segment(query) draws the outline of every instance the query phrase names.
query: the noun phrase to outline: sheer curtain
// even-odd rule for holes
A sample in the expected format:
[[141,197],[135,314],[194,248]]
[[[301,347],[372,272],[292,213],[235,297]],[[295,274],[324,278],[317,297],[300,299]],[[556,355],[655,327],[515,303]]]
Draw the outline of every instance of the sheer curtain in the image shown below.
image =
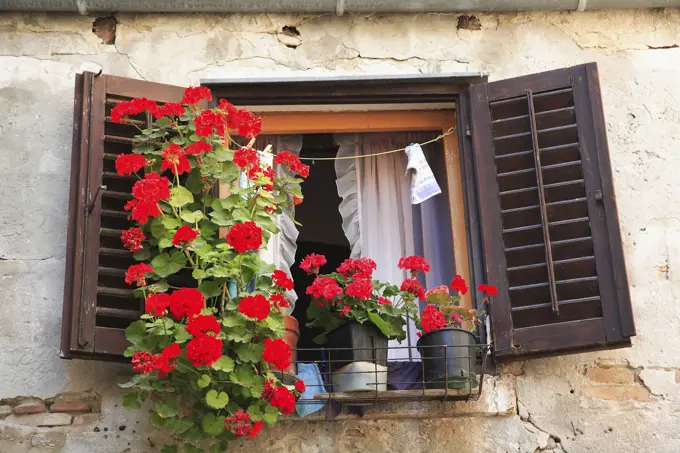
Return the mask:
[[[297,227],[291,218],[295,216],[293,207],[288,214],[283,214],[278,216],[279,233],[271,236],[266,248],[260,251],[261,258],[267,262],[274,264],[276,268],[284,271],[290,276],[290,270],[295,261],[295,257],[297,246],[296,242],[299,234]],[[276,136],[258,136],[254,146],[258,150],[262,150],[268,145],[272,145],[272,152],[288,151],[299,156],[302,147],[303,135],[278,135]],[[292,290],[286,292],[285,296],[291,307],[283,311],[286,315],[292,313],[297,299],[296,291]],[[273,154],[259,156],[268,165],[273,165]],[[283,176],[287,170],[282,166],[278,166],[276,170],[278,176]]]
[[[343,228],[350,243],[353,257],[369,256],[379,265],[374,278],[399,285],[407,274],[396,267],[400,257],[417,253],[429,260],[433,271],[421,282],[429,287],[450,282],[453,262],[448,201],[445,192],[415,206],[410,203],[410,177],[406,175],[407,157],[405,153],[393,153],[379,156],[355,158],[360,155],[373,154],[404,147],[411,143],[427,141],[435,136],[434,132],[418,133],[355,134],[339,134],[334,137],[339,145],[338,157],[356,157],[336,161],[336,172],[338,192],[342,199],[340,210],[343,220]],[[426,157],[433,156],[432,167],[440,187],[445,187],[445,170],[441,146],[438,142],[432,149],[425,149]],[[390,349],[389,359],[410,359],[419,357],[417,349]],[[408,339],[402,343],[391,341],[390,346],[416,345],[417,339],[415,325],[411,320],[407,329]]]

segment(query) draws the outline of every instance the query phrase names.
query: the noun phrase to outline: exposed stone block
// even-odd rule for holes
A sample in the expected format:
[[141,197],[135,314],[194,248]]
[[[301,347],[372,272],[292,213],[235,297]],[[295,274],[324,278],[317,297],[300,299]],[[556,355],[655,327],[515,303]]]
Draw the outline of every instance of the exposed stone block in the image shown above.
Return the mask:
[[81,402],[73,401],[71,402],[57,402],[53,403],[50,407],[50,412],[90,412],[90,404],[87,402]]
[[40,400],[30,399],[32,400],[26,400],[20,403],[14,407],[14,414],[33,414],[46,412],[47,408],[44,403]]
[[35,414],[15,415],[11,415],[6,418],[6,421],[10,423],[26,425],[26,426],[45,427],[61,426],[70,425],[73,418],[71,415],[63,413],[33,413]]
[[72,426],[80,426],[92,424],[97,423],[100,419],[100,414],[96,413],[87,413],[85,414],[81,414],[74,416]]
[[591,368],[587,368],[586,375],[592,381],[604,383],[623,384],[632,384],[634,381],[634,377],[633,370],[628,368],[614,367],[603,368],[599,367],[595,367]]
[[7,405],[0,405],[0,420],[5,418],[13,413],[12,408],[11,406]]
[[590,397],[606,400],[632,400],[644,402],[650,401],[650,393],[646,388],[636,385],[602,385],[598,386],[587,386],[583,388],[585,394]]

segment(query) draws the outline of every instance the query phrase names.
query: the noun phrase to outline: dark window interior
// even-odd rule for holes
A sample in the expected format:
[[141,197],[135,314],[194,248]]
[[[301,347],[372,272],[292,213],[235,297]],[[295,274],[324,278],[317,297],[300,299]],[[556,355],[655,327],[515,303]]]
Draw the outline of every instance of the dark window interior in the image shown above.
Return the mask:
[[[321,360],[320,351],[305,351],[304,348],[316,348],[320,347],[311,340],[322,331],[305,327],[307,309],[310,303],[310,298],[306,293],[307,286],[311,284],[314,276],[309,276],[299,268],[300,261],[311,252],[325,255],[328,262],[321,272],[333,272],[350,254],[350,248],[342,227],[342,218],[338,209],[341,199],[337,193],[334,161],[304,162],[312,166],[309,176],[302,184],[302,190],[305,198],[303,203],[296,207],[295,218],[300,223],[297,244],[296,262],[291,270],[298,298],[293,315],[300,323],[300,339],[297,347],[303,349],[298,352],[298,360],[302,361]],[[300,156],[304,158],[318,157],[334,157],[338,149],[331,134],[310,134],[304,136],[303,145]]]

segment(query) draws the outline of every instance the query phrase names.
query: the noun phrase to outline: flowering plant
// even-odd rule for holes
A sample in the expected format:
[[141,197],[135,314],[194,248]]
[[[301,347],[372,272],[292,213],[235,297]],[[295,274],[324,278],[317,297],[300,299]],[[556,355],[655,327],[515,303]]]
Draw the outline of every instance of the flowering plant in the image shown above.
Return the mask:
[[[290,414],[305,386],[301,380],[293,386],[284,385],[275,374],[290,367],[290,348],[282,339],[284,332],[282,309],[289,307],[283,293],[294,285],[288,274],[264,262],[256,253],[277,230],[275,218],[302,199],[299,183],[309,170],[290,152],[278,152],[273,162],[287,166],[289,176],[275,178],[273,169],[261,162],[256,151],[247,147],[229,150],[230,133],[253,138],[260,132],[260,118],[221,99],[216,108],[202,109],[197,104],[212,99],[209,89],[188,88],[181,102],[161,105],[143,98],[119,103],[110,112],[112,122],[138,125],[147,115],[155,120],[135,138],[133,154],[119,154],[114,165],[119,175],[136,175],[131,198],[124,207],[138,225],[122,232],[121,241],[140,263],[130,266],[125,276],[126,283],[135,287],[135,294],[144,299],[145,313],[127,328],[126,335],[131,345],[124,354],[131,359],[135,376],[122,387],[133,389],[123,397],[125,407],[139,408],[145,400],[151,400],[151,424],[173,430],[174,445],[165,445],[163,453],[178,452],[180,443],[186,453],[202,452],[198,442],[211,442],[210,452],[223,452],[229,439],[257,436],[264,425],[273,425],[281,414]],[[227,198],[216,198],[211,191],[218,184],[229,186]],[[238,184],[244,174],[248,184]],[[224,227],[227,240],[218,231]]]
[[351,321],[374,324],[387,338],[402,341],[406,336],[404,327],[409,317],[413,317],[418,310],[415,300],[424,297],[424,290],[415,278],[417,272],[429,266],[423,258],[415,256],[402,258],[399,263],[399,268],[408,269],[413,274],[399,286],[371,279],[377,266],[373,260],[367,257],[345,260],[333,273],[320,275],[319,270],[327,261],[322,255],[311,254],[301,262],[300,267],[309,274],[317,275],[315,279],[306,291],[313,299],[307,311],[308,327],[322,327],[325,332],[315,337],[314,341],[320,344],[325,343],[327,333]]
[[[450,285],[450,289],[461,295],[450,295],[448,286],[442,285],[425,292],[425,298],[428,304],[419,316],[418,323],[421,330],[426,333],[447,327],[466,328],[472,332],[483,322],[487,315],[486,310],[470,309],[460,306],[461,296],[465,295],[468,291],[467,283],[460,275],[456,275]],[[480,283],[478,290],[483,293],[482,302],[487,305],[490,296],[495,295],[499,292],[492,286]]]

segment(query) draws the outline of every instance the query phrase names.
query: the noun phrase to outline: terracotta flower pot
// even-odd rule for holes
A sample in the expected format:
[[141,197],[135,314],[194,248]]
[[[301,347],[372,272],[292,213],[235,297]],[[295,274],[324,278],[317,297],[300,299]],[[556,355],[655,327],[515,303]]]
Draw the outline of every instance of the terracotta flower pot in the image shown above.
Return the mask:
[[292,316],[283,314],[285,331],[283,339],[291,348],[290,357],[291,364],[284,372],[284,374],[296,377],[296,368],[297,352],[296,350],[299,338],[299,324],[297,319]]

